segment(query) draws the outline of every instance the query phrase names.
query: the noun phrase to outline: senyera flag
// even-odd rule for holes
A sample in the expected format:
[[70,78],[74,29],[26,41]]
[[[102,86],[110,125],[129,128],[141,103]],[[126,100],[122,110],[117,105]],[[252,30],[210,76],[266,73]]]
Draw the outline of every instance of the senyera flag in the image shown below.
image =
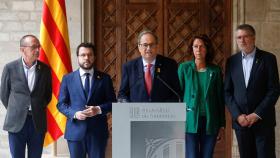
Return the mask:
[[64,75],[72,71],[70,52],[69,40],[68,33],[67,20],[65,4],[65,0],[43,0],[42,17],[40,29],[40,38],[41,48],[40,53],[39,60],[45,63],[50,66],[52,73],[52,99],[47,108],[47,121],[48,123],[47,128],[47,132],[45,138],[44,147],[56,141],[59,137],[63,135],[65,130],[66,120],[65,116],[60,113],[56,107],[58,99],[60,83],[61,83],[63,75]]

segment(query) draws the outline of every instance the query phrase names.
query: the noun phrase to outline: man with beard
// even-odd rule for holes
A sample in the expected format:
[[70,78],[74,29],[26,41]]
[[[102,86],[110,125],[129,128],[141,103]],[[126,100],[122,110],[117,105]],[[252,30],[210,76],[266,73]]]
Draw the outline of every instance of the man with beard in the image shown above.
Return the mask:
[[39,40],[33,35],[24,35],[20,41],[20,50],[22,57],[5,65],[2,75],[1,82],[1,100],[7,111],[3,129],[9,132],[8,133],[10,151],[13,158],[25,158],[26,145],[28,150],[28,158],[38,158],[42,156],[43,145],[46,129],[47,131],[46,108],[51,98],[52,91],[51,84],[51,71],[49,67],[42,62],[38,61],[40,45]]
[[112,110],[112,103],[116,100],[112,83],[110,76],[95,69],[93,67],[95,57],[94,52],[94,45],[90,43],[81,43],[77,48],[76,54],[78,59],[79,69],[71,73],[64,76],[61,85],[59,99],[57,106],[60,112],[64,114],[67,118],[65,137],[67,140],[71,158],[105,158],[105,149],[108,136],[107,119],[106,114]]

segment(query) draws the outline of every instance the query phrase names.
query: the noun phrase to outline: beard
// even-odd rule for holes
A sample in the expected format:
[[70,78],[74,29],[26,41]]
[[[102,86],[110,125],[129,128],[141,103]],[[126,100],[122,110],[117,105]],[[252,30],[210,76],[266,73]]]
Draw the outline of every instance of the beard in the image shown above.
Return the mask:
[[93,63],[89,64],[90,63],[79,63],[79,67],[80,67],[85,70],[89,70],[93,68]]

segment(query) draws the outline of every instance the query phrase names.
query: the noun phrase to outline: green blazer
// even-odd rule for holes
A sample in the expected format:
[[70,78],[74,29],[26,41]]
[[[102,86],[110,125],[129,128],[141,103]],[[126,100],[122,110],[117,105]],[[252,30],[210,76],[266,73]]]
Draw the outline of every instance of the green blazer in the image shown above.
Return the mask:
[[207,64],[207,76],[209,76],[209,80],[207,80],[207,88],[205,96],[198,96],[197,94],[198,88],[197,83],[198,85],[198,78],[195,64],[193,59],[192,61],[185,62],[180,65],[178,70],[178,74],[181,88],[183,93],[183,100],[186,104],[186,133],[197,133],[198,126],[199,112],[199,106],[197,106],[198,97],[204,97],[206,101],[206,117],[207,121],[206,126],[206,134],[217,134],[219,128],[225,126],[225,109],[223,93],[223,85],[221,69],[217,66],[212,64]]

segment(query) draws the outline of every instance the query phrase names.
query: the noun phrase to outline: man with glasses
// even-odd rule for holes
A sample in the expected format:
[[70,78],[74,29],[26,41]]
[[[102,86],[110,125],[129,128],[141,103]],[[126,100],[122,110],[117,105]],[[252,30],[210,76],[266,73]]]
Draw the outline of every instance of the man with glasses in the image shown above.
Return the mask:
[[29,158],[37,158],[41,157],[42,153],[44,139],[47,128],[46,117],[46,108],[51,98],[52,93],[51,78],[51,71],[49,67],[43,63],[37,60],[39,55],[40,44],[38,39],[33,35],[24,35],[20,41],[20,50],[22,57],[5,65],[2,75],[1,82],[1,100],[7,111],[7,112],[4,124],[4,130],[8,131],[10,151],[13,158],[21,158],[25,157],[25,151],[27,146]]
[[95,58],[94,51],[94,45],[90,43],[81,43],[77,48],[76,54],[78,59],[79,69],[64,76],[60,88],[59,100],[57,106],[60,112],[64,114],[67,118],[65,137],[67,140],[71,158],[104,158],[108,135],[108,127],[106,114],[112,110],[112,103],[116,100],[111,78],[108,74],[101,72],[94,68],[94,62]]
[[176,102],[180,101],[180,90],[178,77],[177,70],[177,65],[176,61],[160,55],[158,55],[158,38],[153,32],[148,30],[144,30],[139,34],[138,39],[138,49],[141,55],[142,56],[135,59],[124,64],[122,70],[122,77],[120,89],[118,95],[118,100],[121,102]]
[[256,35],[255,30],[251,25],[243,24],[236,28],[236,41],[239,48],[240,52],[234,55],[228,59],[226,67],[225,82],[225,101],[233,119],[232,123],[234,128],[239,148],[240,158],[275,158],[275,127],[276,123],[275,112],[275,105],[279,96],[279,79],[276,56],[271,53],[261,50],[255,46]]

